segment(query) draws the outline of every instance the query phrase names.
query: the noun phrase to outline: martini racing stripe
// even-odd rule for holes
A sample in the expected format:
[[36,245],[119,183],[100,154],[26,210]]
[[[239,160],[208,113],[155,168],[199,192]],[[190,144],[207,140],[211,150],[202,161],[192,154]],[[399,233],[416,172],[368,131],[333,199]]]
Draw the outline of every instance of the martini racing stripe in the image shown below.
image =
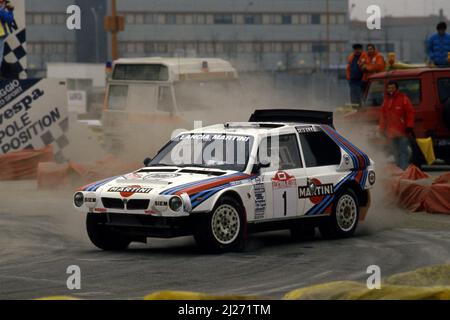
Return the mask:
[[169,195],[174,194],[180,190],[191,186],[200,185],[206,183],[215,181],[226,178],[232,177],[236,175],[238,175],[241,173],[237,173],[224,177],[215,177],[210,179],[193,182],[174,187],[173,187],[162,192],[161,191],[161,195]]
[[325,126],[322,126],[323,131],[336,143],[345,151],[349,154],[352,159],[355,168],[359,168],[359,160],[357,156],[351,151],[348,148],[348,147],[334,136],[332,135],[330,131],[329,132]]
[[321,126],[324,130],[331,138],[337,142],[338,141],[344,145],[353,153],[357,156],[358,160],[362,160],[360,164],[362,165],[357,167],[361,169],[367,168],[370,164],[370,161],[367,155],[358,148],[353,144],[343,137],[338,133],[329,127],[327,126]]
[[[308,211],[305,215],[308,216],[320,214],[331,204],[335,197],[334,195],[329,195],[324,198],[320,203],[316,205]],[[339,182],[335,187],[335,194],[336,194],[345,182],[354,179],[358,172],[356,171],[348,175]]]
[[199,181],[183,185],[163,191],[161,194],[166,195],[174,194],[179,195],[186,193],[189,195],[191,195],[216,187],[227,184],[228,183],[246,179],[247,179],[251,176],[238,172],[240,173],[233,174],[228,176]]
[[93,192],[97,191],[100,187],[114,180],[119,177],[112,177],[114,178],[110,178],[92,183],[81,188],[80,187],[80,191],[86,191]]

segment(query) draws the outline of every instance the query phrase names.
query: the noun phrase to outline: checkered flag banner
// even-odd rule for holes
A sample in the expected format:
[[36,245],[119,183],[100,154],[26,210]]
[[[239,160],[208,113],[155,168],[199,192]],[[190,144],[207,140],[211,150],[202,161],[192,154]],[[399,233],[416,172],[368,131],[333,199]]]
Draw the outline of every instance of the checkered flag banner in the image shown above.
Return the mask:
[[12,78],[27,79],[27,60],[26,37],[26,30],[24,27],[23,29],[15,31],[7,37],[5,45],[4,54],[4,61],[8,64],[8,68],[7,74],[8,78]]

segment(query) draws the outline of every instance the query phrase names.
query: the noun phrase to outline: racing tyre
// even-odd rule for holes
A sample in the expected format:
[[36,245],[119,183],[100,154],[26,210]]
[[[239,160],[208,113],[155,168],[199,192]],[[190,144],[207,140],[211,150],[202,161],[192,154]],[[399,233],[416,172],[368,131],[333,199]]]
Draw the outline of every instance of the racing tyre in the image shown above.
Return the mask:
[[131,241],[131,240],[118,233],[113,231],[105,225],[106,219],[106,215],[95,213],[88,213],[86,221],[87,232],[90,239],[93,244],[100,249],[107,251],[119,251],[127,249]]
[[235,250],[242,250],[245,248],[246,228],[246,221],[244,218],[244,210],[238,201],[230,197],[225,196],[218,201],[212,212],[203,216],[199,216],[196,224],[194,237],[198,245],[205,250],[212,253],[225,252]]
[[333,205],[333,211],[332,215],[323,221],[319,228],[322,237],[326,239],[345,238],[353,236],[359,221],[359,205],[358,200],[353,190],[349,189],[338,194]]

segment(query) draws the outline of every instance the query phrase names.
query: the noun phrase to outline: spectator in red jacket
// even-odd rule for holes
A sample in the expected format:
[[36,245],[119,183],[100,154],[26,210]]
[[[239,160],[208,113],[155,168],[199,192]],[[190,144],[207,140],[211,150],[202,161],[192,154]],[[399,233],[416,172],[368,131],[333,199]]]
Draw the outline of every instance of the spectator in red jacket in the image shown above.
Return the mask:
[[409,143],[409,138],[415,134],[413,130],[415,119],[415,112],[411,102],[407,95],[399,91],[398,83],[394,81],[390,81],[387,86],[387,91],[381,111],[379,127],[382,134],[392,141],[392,147],[396,165],[405,171],[410,162],[408,149]]

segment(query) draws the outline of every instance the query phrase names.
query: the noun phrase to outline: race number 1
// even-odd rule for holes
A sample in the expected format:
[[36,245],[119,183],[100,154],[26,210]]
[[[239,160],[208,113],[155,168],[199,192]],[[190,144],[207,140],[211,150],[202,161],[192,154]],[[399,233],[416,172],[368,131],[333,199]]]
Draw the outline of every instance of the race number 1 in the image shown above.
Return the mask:
[[297,213],[297,185],[295,177],[291,176],[285,172],[281,171],[276,173],[275,177],[272,178],[273,194],[274,216],[277,218],[289,216],[295,216]]

